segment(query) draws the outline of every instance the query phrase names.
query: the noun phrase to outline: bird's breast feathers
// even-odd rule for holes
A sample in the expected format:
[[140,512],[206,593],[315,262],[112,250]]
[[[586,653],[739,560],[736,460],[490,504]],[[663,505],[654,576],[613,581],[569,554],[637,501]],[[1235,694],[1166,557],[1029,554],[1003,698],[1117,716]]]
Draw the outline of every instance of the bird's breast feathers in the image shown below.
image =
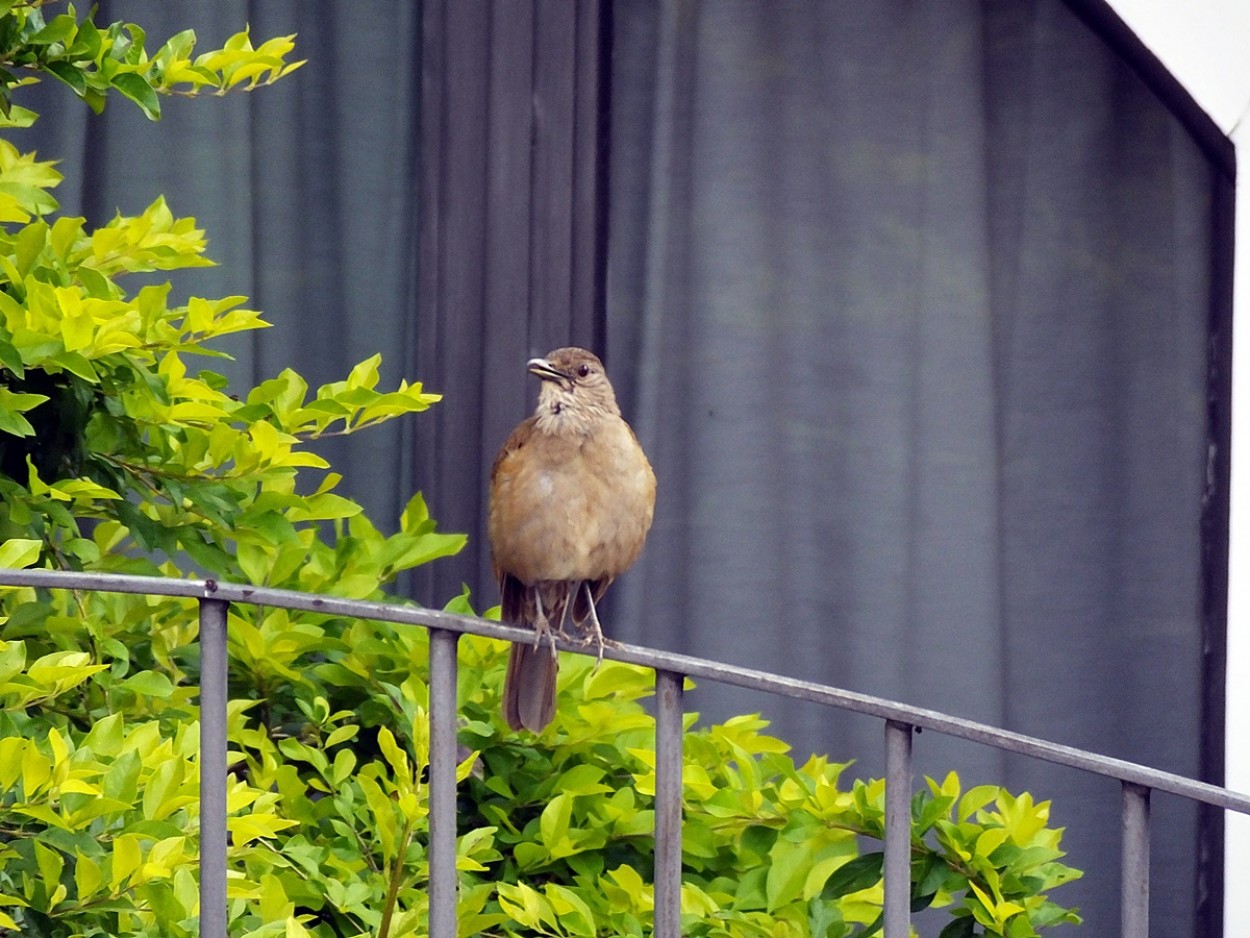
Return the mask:
[[596,434],[548,436],[537,429],[524,446],[505,456],[495,475],[490,519],[491,537],[497,565],[530,584],[542,580],[581,580],[615,576],[632,564],[642,547],[652,520],[655,486],[654,473],[628,425],[619,418],[601,421]]

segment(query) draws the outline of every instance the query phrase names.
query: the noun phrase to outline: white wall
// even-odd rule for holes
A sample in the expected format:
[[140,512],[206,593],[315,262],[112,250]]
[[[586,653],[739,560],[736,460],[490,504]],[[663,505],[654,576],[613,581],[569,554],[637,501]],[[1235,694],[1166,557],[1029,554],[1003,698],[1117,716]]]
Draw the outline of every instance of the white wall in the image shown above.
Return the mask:
[[[1234,139],[1240,164],[1237,210],[1237,246],[1234,309],[1232,492],[1228,657],[1228,690],[1227,785],[1231,788],[1250,793],[1250,578],[1238,572],[1250,569],[1250,3],[1245,0],[1109,0],[1118,13],[1181,82],[1220,127]],[[1250,842],[1250,816],[1229,814],[1227,824],[1225,938],[1250,935]]]

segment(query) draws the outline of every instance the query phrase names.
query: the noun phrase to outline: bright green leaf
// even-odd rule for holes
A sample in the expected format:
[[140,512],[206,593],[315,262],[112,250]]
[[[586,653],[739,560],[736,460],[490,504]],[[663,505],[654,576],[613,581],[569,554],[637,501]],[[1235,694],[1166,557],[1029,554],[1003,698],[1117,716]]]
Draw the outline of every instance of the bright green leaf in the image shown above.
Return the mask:
[[120,72],[112,78],[111,83],[121,94],[137,104],[149,119],[156,120],[160,118],[160,103],[154,90],[147,80],[135,72]]
[[19,569],[28,567],[38,561],[43,545],[41,541],[31,539],[13,538],[0,543],[0,568]]

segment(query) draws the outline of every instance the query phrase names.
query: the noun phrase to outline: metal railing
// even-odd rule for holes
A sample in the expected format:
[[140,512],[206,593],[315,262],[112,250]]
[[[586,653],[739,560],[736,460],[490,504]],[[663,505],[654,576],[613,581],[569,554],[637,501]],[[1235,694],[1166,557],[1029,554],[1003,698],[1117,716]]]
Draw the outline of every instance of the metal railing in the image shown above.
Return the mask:
[[[1122,789],[1122,937],[1148,937],[1150,794],[1154,789],[1250,816],[1250,797],[1204,782],[934,711],[785,676],[625,644],[605,649],[605,657],[650,668],[656,673],[656,745],[654,934],[660,938],[678,938],[680,931],[683,687],[685,677],[705,679],[839,708],[879,718],[885,722],[886,814],[884,849],[884,938],[908,938],[910,920],[910,814],[913,732],[926,730],[1100,775],[1120,782]],[[432,938],[456,938],[456,733],[457,641],[465,633],[514,642],[534,643],[532,632],[485,620],[412,606],[353,600],[223,582],[39,570],[0,570],[0,586],[66,589],[198,599],[199,603],[201,659],[201,776],[200,933],[203,938],[224,938],[227,934],[226,872],[227,698],[227,613],[231,602],[423,627],[430,631],[429,932]]]

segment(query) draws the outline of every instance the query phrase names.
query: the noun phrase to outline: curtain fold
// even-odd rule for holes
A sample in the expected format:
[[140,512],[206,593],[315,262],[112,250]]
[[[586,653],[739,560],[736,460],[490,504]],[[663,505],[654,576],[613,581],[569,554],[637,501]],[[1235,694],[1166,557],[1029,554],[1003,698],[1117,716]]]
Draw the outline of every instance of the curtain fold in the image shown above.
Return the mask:
[[[913,702],[1191,775],[1203,770],[1203,524],[1210,439],[1207,406],[1215,196],[1229,178],[1126,63],[1061,2],[820,4],[795,0],[761,5],[747,2],[615,4],[607,345],[639,364],[624,399],[661,480],[654,531],[637,569],[618,584],[612,618],[626,638]],[[924,772],[959,769],[969,784],[995,779],[1052,799],[1074,862],[1090,875],[1064,892],[1083,907],[1092,932],[1115,930],[1118,787],[947,741],[922,738],[916,748]],[[1186,933],[1195,925],[1197,810],[1162,803],[1156,828],[1155,920],[1164,931]],[[747,705],[764,711],[784,738],[880,772],[881,727],[762,696]],[[740,691],[710,687],[691,696],[711,719],[745,709]]]
[[512,427],[532,410],[536,394],[524,361],[567,344],[602,347],[602,198],[600,182],[603,143],[600,124],[602,22],[599,1],[538,0],[531,3],[464,3],[457,0],[427,0],[423,5],[423,46],[427,52],[422,84],[422,123],[417,374],[446,396],[429,418],[415,421],[416,480],[429,492],[432,513],[447,529],[471,531],[470,545],[462,555],[417,571],[414,594],[440,603],[468,583],[483,610],[498,601],[485,534],[486,492],[493,458]]

